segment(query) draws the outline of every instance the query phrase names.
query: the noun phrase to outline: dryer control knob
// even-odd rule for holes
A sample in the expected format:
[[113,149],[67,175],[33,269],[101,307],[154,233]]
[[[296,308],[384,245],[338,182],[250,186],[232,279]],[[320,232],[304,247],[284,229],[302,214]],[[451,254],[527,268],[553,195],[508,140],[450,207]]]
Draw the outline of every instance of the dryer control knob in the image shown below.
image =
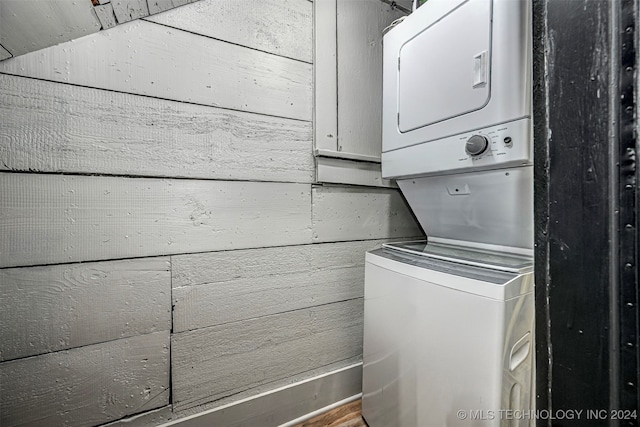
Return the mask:
[[469,155],[474,156],[478,156],[486,151],[488,147],[488,141],[486,137],[479,135],[473,135],[467,140],[466,145],[466,151]]

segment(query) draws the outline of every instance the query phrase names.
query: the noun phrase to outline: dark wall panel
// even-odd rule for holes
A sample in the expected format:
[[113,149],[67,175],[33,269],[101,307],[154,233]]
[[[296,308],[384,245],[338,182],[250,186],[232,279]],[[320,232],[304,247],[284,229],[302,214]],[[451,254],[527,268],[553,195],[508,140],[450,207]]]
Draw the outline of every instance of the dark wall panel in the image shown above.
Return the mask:
[[[634,131],[637,127],[633,97],[636,87],[635,25],[638,21],[637,1],[559,0],[534,0],[534,85],[536,232],[537,408],[553,410],[585,410],[638,409],[637,381],[638,377],[637,195],[635,157],[637,150]],[[608,420],[563,420],[549,420],[547,425],[618,425],[608,411]],[[619,425],[637,425],[636,419],[628,419]]]

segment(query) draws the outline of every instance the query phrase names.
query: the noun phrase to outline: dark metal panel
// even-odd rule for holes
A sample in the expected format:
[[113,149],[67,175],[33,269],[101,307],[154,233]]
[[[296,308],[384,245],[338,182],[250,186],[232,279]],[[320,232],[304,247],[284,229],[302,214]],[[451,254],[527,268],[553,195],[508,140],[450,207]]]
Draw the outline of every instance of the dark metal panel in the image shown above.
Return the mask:
[[[622,0],[619,15],[619,52],[620,56],[619,83],[620,106],[618,120],[619,148],[619,237],[619,309],[619,339],[620,343],[619,366],[619,408],[633,410],[640,407],[638,392],[639,372],[638,341],[638,225],[637,151],[636,128],[636,108],[634,96],[637,89],[637,49],[635,45],[638,19],[638,3],[633,0]],[[625,420],[625,425],[637,425],[637,420]]]
[[532,22],[533,26],[533,101],[534,147],[534,200],[535,272],[536,340],[536,405],[538,409],[545,410],[551,407],[550,381],[550,361],[549,356],[550,335],[548,305],[548,286],[549,282],[548,259],[549,192],[548,183],[549,149],[548,145],[549,135],[547,107],[548,93],[546,74],[546,54],[547,0],[533,0]]
[[[534,115],[536,272],[537,408],[555,411],[563,409],[585,410],[638,409],[638,248],[637,125],[634,97],[637,92],[636,27],[638,23],[638,0],[619,0],[608,2],[593,0],[534,0]],[[617,421],[607,412],[608,420],[599,420],[592,425],[637,425],[637,419]],[[589,421],[584,418],[579,420],[545,421],[537,425],[583,425]]]
[[551,323],[552,369],[551,384],[553,409],[608,408],[609,404],[609,307],[609,229],[610,211],[608,146],[609,142],[609,5],[607,1],[548,1],[548,39],[549,189],[549,311]]

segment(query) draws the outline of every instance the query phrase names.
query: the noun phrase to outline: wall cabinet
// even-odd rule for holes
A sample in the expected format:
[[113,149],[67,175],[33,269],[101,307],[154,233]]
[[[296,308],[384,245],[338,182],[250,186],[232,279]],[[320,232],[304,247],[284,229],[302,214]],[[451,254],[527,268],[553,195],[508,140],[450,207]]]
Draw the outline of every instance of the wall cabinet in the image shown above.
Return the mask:
[[[382,37],[384,28],[406,13],[400,8],[379,0],[315,0],[315,14],[315,153],[318,160],[318,181],[380,186],[390,186],[389,182],[382,180],[380,174],[382,90]],[[369,163],[364,166],[354,168],[354,161]],[[355,177],[356,182],[345,182],[345,176]],[[326,158],[341,159],[345,161],[326,161]],[[322,170],[330,163],[332,171]],[[360,171],[366,171],[367,178],[362,178]],[[348,172],[338,172],[341,168],[348,169]]]

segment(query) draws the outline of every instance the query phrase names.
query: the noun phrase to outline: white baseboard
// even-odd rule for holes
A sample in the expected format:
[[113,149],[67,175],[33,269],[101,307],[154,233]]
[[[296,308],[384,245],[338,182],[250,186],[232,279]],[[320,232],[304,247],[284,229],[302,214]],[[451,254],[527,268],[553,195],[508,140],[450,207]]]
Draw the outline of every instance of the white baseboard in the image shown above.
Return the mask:
[[282,387],[241,400],[164,424],[160,427],[176,426],[181,427],[208,427],[213,426],[236,427],[250,425],[270,427],[290,427],[336,407],[350,402],[361,397],[362,373],[362,362],[286,386]]

